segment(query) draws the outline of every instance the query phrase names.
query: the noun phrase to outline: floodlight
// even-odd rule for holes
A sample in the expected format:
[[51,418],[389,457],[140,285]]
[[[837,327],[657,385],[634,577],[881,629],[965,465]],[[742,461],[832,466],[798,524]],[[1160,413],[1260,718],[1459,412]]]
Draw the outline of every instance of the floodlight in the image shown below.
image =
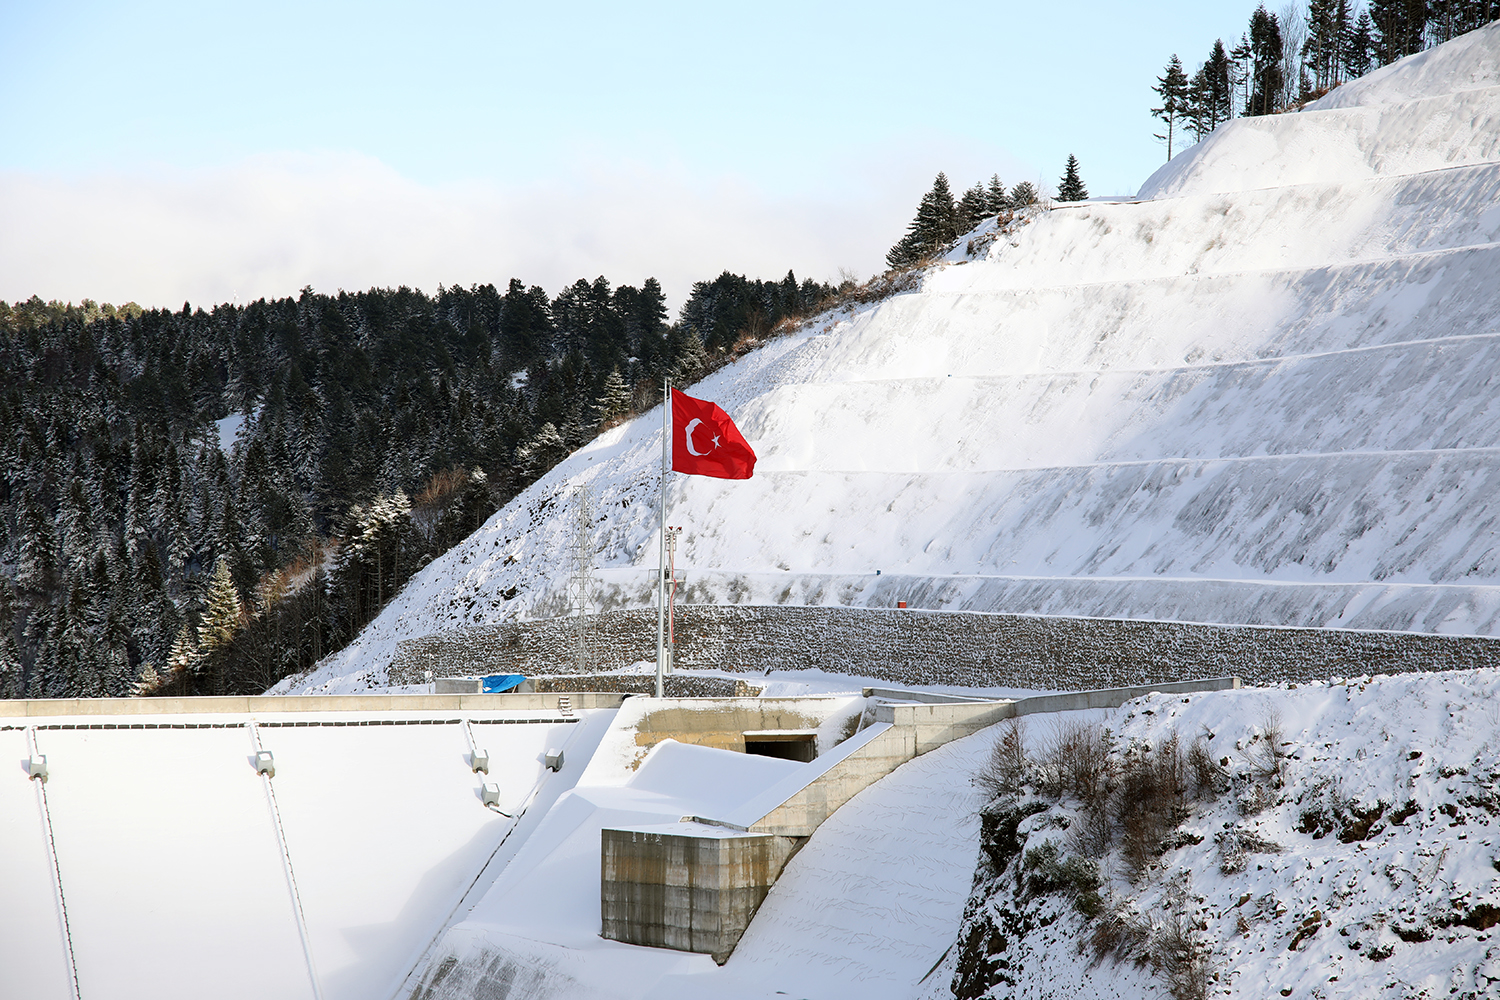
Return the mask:
[[37,755],[31,757],[27,762],[27,772],[30,779],[40,779],[45,782],[48,776],[47,760],[45,755]]
[[494,806],[498,808],[500,797],[500,790],[498,784],[494,783],[485,783],[482,787],[482,803],[486,806]]
[[476,749],[471,756],[471,766],[474,773],[482,772],[488,775],[489,771],[489,755],[487,750],[482,750]]
[[564,762],[564,754],[562,749],[550,749],[546,752],[545,759],[545,766],[550,770],[556,772],[560,770]]
[[273,753],[263,750],[256,753],[255,758],[255,767],[258,774],[263,774],[269,777],[274,777],[275,773],[275,766]]

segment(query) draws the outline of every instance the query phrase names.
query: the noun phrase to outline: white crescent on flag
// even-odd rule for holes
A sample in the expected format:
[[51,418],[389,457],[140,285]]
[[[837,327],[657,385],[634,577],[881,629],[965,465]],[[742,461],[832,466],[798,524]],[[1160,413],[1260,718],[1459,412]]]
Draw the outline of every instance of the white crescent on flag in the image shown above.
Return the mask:
[[694,430],[702,423],[702,419],[694,418],[687,424],[684,432],[686,447],[691,455],[701,457],[710,453],[697,451],[694,447],[693,436]]

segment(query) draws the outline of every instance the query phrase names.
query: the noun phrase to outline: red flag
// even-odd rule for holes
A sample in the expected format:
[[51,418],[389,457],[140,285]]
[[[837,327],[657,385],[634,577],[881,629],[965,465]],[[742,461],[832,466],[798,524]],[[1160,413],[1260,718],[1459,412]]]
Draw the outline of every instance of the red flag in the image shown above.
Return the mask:
[[724,410],[714,403],[688,396],[673,388],[672,393],[672,469],[677,472],[728,479],[747,479],[752,476],[756,460],[755,454]]

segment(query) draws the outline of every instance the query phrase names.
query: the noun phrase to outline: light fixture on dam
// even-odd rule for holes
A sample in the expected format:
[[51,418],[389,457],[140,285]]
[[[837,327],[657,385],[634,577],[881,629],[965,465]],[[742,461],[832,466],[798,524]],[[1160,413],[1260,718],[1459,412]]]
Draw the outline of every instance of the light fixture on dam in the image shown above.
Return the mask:
[[487,750],[482,750],[476,749],[471,756],[471,766],[474,773],[489,773],[489,755]]
[[45,755],[37,755],[29,758],[26,765],[26,768],[29,779],[41,779],[44,783],[47,779],[48,775],[47,760]]
[[273,754],[269,751],[262,750],[255,753],[255,766],[257,774],[263,774],[269,777],[274,777],[276,772]]
[[564,762],[564,755],[562,749],[550,749],[546,752],[545,759],[545,765],[547,769],[556,772],[560,770]]
[[500,796],[500,790],[498,784],[488,782],[483,785],[481,794],[482,802],[485,806],[493,806],[498,808]]

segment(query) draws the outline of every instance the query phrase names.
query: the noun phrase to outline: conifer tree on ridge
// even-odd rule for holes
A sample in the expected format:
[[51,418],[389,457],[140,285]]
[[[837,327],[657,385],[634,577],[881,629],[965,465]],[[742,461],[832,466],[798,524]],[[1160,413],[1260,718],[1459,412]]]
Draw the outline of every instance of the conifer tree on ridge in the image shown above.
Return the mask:
[[1163,75],[1152,89],[1161,96],[1162,106],[1152,109],[1152,115],[1160,119],[1166,126],[1165,134],[1155,136],[1166,143],[1168,162],[1173,157],[1174,129],[1177,121],[1188,109],[1189,82],[1178,56],[1174,52]]
[[939,248],[958,237],[957,209],[945,173],[939,172],[930,191],[922,198],[916,217],[910,225],[907,233],[887,254],[887,263],[894,268],[910,267],[929,257]]
[[1080,177],[1079,166],[1076,156],[1070,154],[1065,165],[1065,172],[1059,184],[1057,200],[1061,202],[1072,202],[1083,201],[1089,197],[1087,189]]

